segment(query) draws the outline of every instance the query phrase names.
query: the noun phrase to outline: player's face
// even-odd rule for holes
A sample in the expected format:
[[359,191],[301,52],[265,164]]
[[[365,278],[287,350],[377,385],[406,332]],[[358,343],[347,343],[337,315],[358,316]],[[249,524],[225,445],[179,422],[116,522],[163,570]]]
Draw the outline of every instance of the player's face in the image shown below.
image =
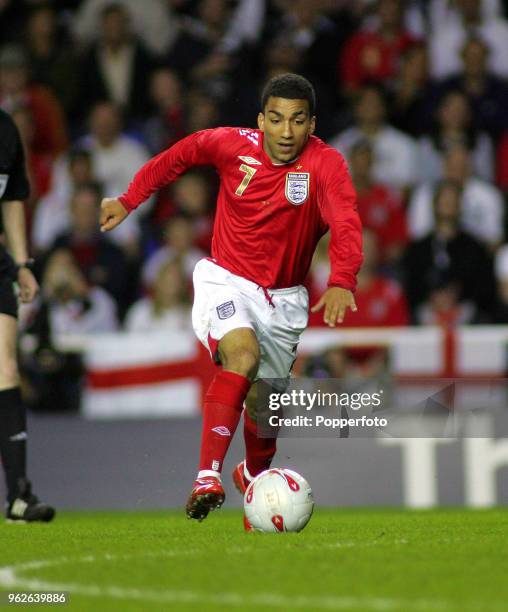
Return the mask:
[[315,117],[310,117],[308,101],[306,100],[269,97],[263,113],[258,114],[258,127],[264,134],[263,148],[273,163],[287,163],[298,157],[315,128]]

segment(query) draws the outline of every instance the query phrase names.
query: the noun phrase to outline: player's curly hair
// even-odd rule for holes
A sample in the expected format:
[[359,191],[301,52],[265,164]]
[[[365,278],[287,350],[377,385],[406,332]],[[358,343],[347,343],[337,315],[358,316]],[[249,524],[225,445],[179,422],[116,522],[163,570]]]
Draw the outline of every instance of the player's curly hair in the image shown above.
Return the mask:
[[308,101],[310,116],[314,116],[316,105],[316,98],[315,91],[311,83],[307,79],[300,75],[292,73],[286,73],[272,78],[268,81],[263,89],[261,97],[261,109],[264,110],[270,97],[276,97],[288,99],[300,99]]

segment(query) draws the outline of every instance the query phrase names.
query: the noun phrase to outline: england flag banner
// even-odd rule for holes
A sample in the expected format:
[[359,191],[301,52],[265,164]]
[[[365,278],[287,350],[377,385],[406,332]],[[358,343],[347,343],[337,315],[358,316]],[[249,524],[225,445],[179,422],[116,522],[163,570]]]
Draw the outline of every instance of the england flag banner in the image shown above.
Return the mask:
[[162,334],[156,333],[108,334],[87,339],[84,357],[86,372],[86,383],[81,403],[83,416],[93,419],[132,418],[185,417],[199,415],[206,390],[215,372],[207,351],[195,338],[191,332],[182,332]]

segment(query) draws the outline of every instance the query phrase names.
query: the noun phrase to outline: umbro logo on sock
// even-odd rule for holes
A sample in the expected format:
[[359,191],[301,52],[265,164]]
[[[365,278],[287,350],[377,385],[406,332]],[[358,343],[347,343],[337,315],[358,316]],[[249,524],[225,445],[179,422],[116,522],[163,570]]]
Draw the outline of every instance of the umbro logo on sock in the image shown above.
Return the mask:
[[223,426],[218,426],[214,428],[213,427],[212,431],[222,436],[231,436],[231,432],[230,431],[227,427]]
[[18,441],[22,441],[27,440],[27,433],[24,431],[17,433],[9,438],[9,441],[14,442]]

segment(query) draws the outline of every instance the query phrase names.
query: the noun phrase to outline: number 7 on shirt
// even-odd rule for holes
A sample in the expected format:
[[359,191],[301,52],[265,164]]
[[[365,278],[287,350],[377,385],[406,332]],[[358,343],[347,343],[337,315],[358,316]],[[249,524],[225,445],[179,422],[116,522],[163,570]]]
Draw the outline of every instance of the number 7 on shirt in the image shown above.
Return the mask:
[[240,164],[239,170],[245,173],[245,175],[243,179],[235,191],[235,195],[242,196],[250,182],[257,170],[257,169],[251,167],[244,164]]

